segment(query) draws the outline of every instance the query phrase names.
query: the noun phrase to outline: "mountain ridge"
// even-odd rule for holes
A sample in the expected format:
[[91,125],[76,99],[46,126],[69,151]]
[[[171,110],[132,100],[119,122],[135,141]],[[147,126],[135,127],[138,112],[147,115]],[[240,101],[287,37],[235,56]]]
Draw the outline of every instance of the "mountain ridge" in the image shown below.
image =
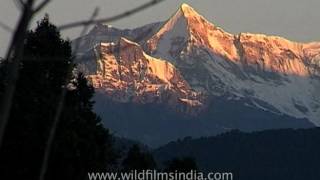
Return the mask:
[[[154,150],[153,154],[155,158],[160,165],[164,165],[169,159],[176,158],[190,157],[194,158],[198,165],[200,170],[208,173],[214,169],[221,172],[232,172],[237,179],[256,179],[257,176],[262,176],[258,179],[268,180],[272,179],[276,180],[289,179],[312,179],[317,180],[320,176],[320,172],[316,170],[318,166],[319,153],[318,152],[319,145],[317,142],[320,138],[319,134],[320,128],[313,128],[309,129],[291,129],[269,130],[258,132],[245,133],[240,131],[235,130],[215,136],[211,137],[192,138],[188,137],[173,141]],[[310,169],[314,169],[315,173],[309,173]]]
[[[163,128],[172,124],[178,129],[185,126],[178,124],[190,119],[198,121],[202,117],[201,125],[193,126],[197,128],[195,135],[210,135],[229,129],[241,128],[247,131],[267,128],[306,127],[320,124],[320,94],[318,90],[320,86],[320,43],[303,43],[293,42],[281,37],[258,34],[244,33],[234,35],[227,32],[208,21],[190,6],[183,4],[168,20],[162,23],[149,24],[132,30],[121,30],[105,25],[97,26],[87,35],[76,40],[83,40],[84,48],[80,48],[77,60],[79,70],[84,72],[93,84],[98,94],[97,102],[100,115],[107,120],[110,113],[105,109],[110,107],[109,102],[104,106],[106,100],[114,102],[115,106],[124,107],[123,111],[132,111],[132,121],[126,122],[130,124],[143,117],[142,113],[153,112],[152,108],[162,108],[164,113],[158,118],[153,118],[160,122],[154,122],[143,129],[154,129],[157,123]],[[145,139],[149,142],[159,137],[151,132],[147,134],[136,132],[127,133],[128,129],[117,125],[114,130],[127,135]],[[181,133],[169,133],[174,138],[181,136],[188,136],[190,132],[181,130]],[[242,121],[243,125],[235,117],[248,118]],[[230,117],[227,111],[236,113]],[[244,114],[235,109],[242,109]]]
[[[257,34],[241,33],[238,35],[232,35],[228,33],[208,22],[192,8],[184,4],[182,9],[187,9],[189,13],[194,15],[186,18],[181,15],[181,10],[178,10],[159,30],[159,31],[146,42],[152,56],[169,60],[181,71],[183,75],[193,88],[212,95],[217,95],[221,96],[227,92],[240,97],[249,97],[248,92],[252,91],[254,98],[262,99],[283,112],[296,117],[306,117],[306,113],[313,114],[311,118],[314,123],[320,122],[317,117],[320,113],[319,108],[314,106],[305,108],[310,112],[300,112],[300,109],[293,103],[298,102],[304,106],[304,101],[309,101],[305,104],[319,104],[319,98],[313,99],[316,95],[316,88],[319,84],[320,51],[318,43],[308,43],[304,44],[290,41],[280,37]],[[284,92],[277,96],[281,96],[282,102],[272,98],[272,94],[268,93],[261,89],[268,89],[278,91],[284,91],[281,89],[290,89],[297,91],[304,88],[308,94],[301,97],[301,92],[292,92],[290,97]],[[202,72],[209,75],[204,75],[198,76],[194,74],[190,75],[191,70],[193,72]],[[300,85],[304,87],[294,87],[294,84]],[[191,22],[196,24],[189,24],[186,22]],[[306,84],[306,80],[311,82]],[[282,83],[282,87],[278,85]]]
[[[150,52],[150,54],[161,57],[164,56],[168,59],[171,59],[162,52],[160,52],[160,55],[152,51],[160,51],[157,49],[161,49],[161,42],[159,42],[161,38],[165,39],[163,34],[171,30],[176,23],[181,34],[176,35],[177,37],[186,38],[185,43],[189,43],[189,41],[197,41],[194,45],[209,47],[213,52],[215,54],[221,57],[225,57],[233,61],[237,62],[242,60],[240,50],[235,43],[238,39],[242,45],[243,44],[242,39],[251,39],[251,43],[253,40],[256,44],[263,43],[266,45],[273,44],[270,46],[274,47],[281,46],[281,48],[290,50],[291,51],[298,55],[306,56],[302,58],[308,58],[308,51],[315,51],[312,53],[320,54],[320,48],[312,48],[312,46],[320,46],[320,42],[302,43],[291,41],[286,39],[279,36],[270,36],[261,34],[245,33],[240,33],[236,35],[231,34],[216,26],[208,21],[202,16],[197,13],[193,8],[186,4],[183,4],[175,14],[161,27],[159,31],[146,42]],[[184,18],[185,24],[180,23],[182,22],[175,22],[182,17]],[[256,56],[251,59],[262,59]],[[181,33],[181,30],[185,30],[186,32]],[[165,43],[168,49],[168,43]],[[188,11],[188,15],[184,14]],[[186,27],[179,27],[182,25]],[[176,52],[173,50],[174,53],[178,53]],[[157,48],[155,44],[157,44]]]

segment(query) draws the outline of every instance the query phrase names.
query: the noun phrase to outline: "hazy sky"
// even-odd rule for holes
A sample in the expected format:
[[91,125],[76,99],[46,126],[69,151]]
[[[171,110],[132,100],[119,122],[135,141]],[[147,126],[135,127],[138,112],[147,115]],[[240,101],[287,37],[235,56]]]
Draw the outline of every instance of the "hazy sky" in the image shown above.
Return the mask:
[[[320,0],[166,0],[166,1],[140,13],[110,24],[118,27],[127,28],[136,27],[147,23],[166,20],[175,12],[181,3],[185,2],[192,6],[201,14],[214,24],[221,27],[225,30],[232,33],[246,32],[259,33],[282,36],[294,41],[320,41]],[[100,7],[99,17],[104,17],[111,16],[129,9],[149,0],[52,0],[49,6],[34,19],[39,20],[45,12],[49,13],[52,20],[55,24],[61,24],[77,20],[86,19],[90,17],[95,7]],[[0,21],[14,28],[19,13],[12,0],[1,0],[0,5]],[[0,30],[0,56],[2,56],[7,46],[11,34],[1,29]],[[76,28],[62,33],[64,37],[74,38],[80,33]]]

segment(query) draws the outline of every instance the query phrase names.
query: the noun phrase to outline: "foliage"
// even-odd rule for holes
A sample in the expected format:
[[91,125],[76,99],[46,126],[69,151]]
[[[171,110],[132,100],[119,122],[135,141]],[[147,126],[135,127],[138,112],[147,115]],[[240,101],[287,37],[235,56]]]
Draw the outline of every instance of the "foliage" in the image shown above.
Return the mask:
[[[49,22],[47,15],[43,20],[39,22],[37,28],[29,32],[24,43],[24,54],[22,62],[20,66],[20,73],[14,98],[8,126],[5,135],[4,146],[1,150],[1,159],[0,163],[1,171],[6,173],[0,175],[10,179],[37,179],[39,175],[41,163],[43,159],[44,149],[56,111],[67,74],[70,74],[73,66],[70,42],[62,39],[60,34],[56,27]],[[88,83],[84,76],[81,74],[74,74],[74,81],[71,83],[66,96],[62,114],[50,158],[47,179],[85,179],[88,171],[92,171],[105,170],[108,165],[112,165],[114,161],[114,154],[112,146],[112,137],[106,129],[102,126],[100,118],[92,111],[94,90]],[[0,69],[0,95],[6,85],[5,77],[7,68],[11,62],[4,62]]]

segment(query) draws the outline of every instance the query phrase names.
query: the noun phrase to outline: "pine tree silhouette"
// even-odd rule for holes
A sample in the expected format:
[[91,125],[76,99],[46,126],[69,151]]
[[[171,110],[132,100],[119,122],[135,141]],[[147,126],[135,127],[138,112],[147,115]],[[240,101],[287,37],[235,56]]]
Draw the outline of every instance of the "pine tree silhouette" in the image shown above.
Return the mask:
[[[70,42],[62,39],[60,34],[56,27],[50,23],[49,15],[46,15],[38,24],[35,30],[29,32],[24,47],[24,56],[20,68],[20,75],[13,101],[13,105],[4,141],[4,145],[1,151],[0,167],[4,177],[3,179],[38,179],[45,146],[55,113],[55,111],[67,74],[70,74],[70,66],[73,59],[71,49]],[[115,156],[112,146],[112,137],[106,129],[102,126],[100,118],[93,111],[93,101],[94,89],[88,83],[83,74],[79,73],[74,76],[67,93],[64,106],[51,153],[49,163],[46,179],[87,179],[87,172],[94,171],[104,170],[113,164]],[[6,72],[6,67],[11,64],[8,62],[3,62],[0,68],[0,97],[6,84],[5,78]]]

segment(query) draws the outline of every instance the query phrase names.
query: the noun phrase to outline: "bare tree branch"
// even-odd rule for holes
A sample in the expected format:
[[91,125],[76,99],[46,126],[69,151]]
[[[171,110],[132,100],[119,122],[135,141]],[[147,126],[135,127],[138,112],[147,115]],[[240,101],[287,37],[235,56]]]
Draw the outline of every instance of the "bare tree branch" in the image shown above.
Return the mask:
[[146,3],[142,5],[125,12],[122,13],[111,17],[103,18],[95,20],[91,20],[74,22],[59,26],[59,29],[62,30],[69,29],[81,26],[85,26],[94,24],[99,23],[105,23],[118,20],[132,15],[137,13],[148,8],[157,4],[165,0],[153,0],[151,1]]
[[7,80],[7,85],[4,91],[4,93],[0,103],[0,147],[1,149],[6,127],[9,119],[12,103],[12,101],[16,87],[16,83],[19,77],[19,68],[21,59],[22,59],[24,47],[24,40],[27,34],[28,27],[31,20],[35,13],[45,6],[51,0],[45,0],[34,10],[33,8],[35,0],[29,0],[25,1],[21,0],[16,1],[21,4],[22,10],[21,15],[10,44],[6,56],[5,60],[9,62],[9,72]]
[[[24,43],[23,43],[26,37],[29,24],[33,16],[47,5],[52,0],[43,0],[37,7],[33,8],[35,0],[15,0],[16,4],[20,8],[22,12],[7,52],[5,60],[9,62],[9,73],[7,79],[7,85],[5,89],[1,100],[0,109],[0,147],[1,149],[6,126],[8,122],[13,101],[12,102],[15,91],[16,87],[16,83],[19,77],[19,68],[21,60],[23,57]],[[67,92],[67,86],[71,79],[72,75],[73,64],[70,62],[70,71],[65,80],[65,84],[62,88],[61,96],[59,100],[58,105],[52,126],[50,132],[47,143],[42,169],[40,175],[40,180],[44,180],[48,165],[48,161],[56,131],[60,118],[63,109],[65,97]],[[60,26],[59,29],[62,30],[73,28],[81,26],[85,26],[82,32],[84,34],[88,31],[88,26],[97,23],[104,23],[118,20],[129,16],[139,12],[165,0],[151,0],[151,1],[126,12],[119,14],[115,16],[106,18],[102,18],[97,20],[93,19],[97,16],[97,9],[93,14],[90,20],[82,21],[67,24]],[[9,27],[3,26],[7,29]]]
[[[81,41],[81,38],[87,33],[89,26],[90,25],[86,25],[83,29],[81,33],[80,34],[80,40],[76,43],[73,54],[74,58],[77,54],[80,46]],[[99,8],[97,7],[96,6],[95,10],[90,19],[91,21],[95,21],[94,20],[97,16],[99,12]]]
[[42,9],[50,2],[52,1],[50,0],[44,0],[35,8],[34,8],[33,12],[36,13],[40,11]]
[[55,115],[53,123],[51,127],[45,150],[44,158],[42,164],[40,173],[39,180],[44,180],[47,171],[49,159],[51,152],[52,147],[56,132],[58,124],[59,124],[61,114],[63,110],[64,105],[65,97],[67,93],[67,85],[68,85],[70,81],[72,76],[72,71],[73,65],[74,64],[70,63],[68,73],[63,86],[62,88],[62,92],[59,99]]
[[25,1],[21,0],[16,0],[19,4],[20,2],[21,7],[25,6],[27,3]]
[[13,32],[14,30],[10,27],[4,23],[0,21],[0,27],[6,31],[9,32]]
[[21,1],[23,0],[15,0],[13,1],[18,10],[22,10],[24,6],[24,2]]
[[[73,63],[70,63],[68,69],[68,73],[64,83],[58,104],[55,115],[54,119],[47,142],[45,149],[44,156],[42,163],[39,180],[44,180],[47,170],[49,162],[49,159],[55,136],[58,125],[60,121],[62,112],[63,110],[65,99],[68,89],[67,90],[68,85],[72,79],[73,69],[74,68]],[[94,19],[98,14],[100,9],[96,8],[95,9],[90,19],[90,20],[94,20]],[[89,27],[89,25],[85,26],[84,26],[80,36],[83,36],[87,31]],[[76,48],[75,52],[76,52],[79,45],[77,45]]]
[[6,127],[9,119],[12,103],[13,98],[16,87],[16,83],[19,77],[19,69],[21,58],[22,60],[24,45],[24,40],[27,34],[28,27],[31,20],[34,15],[48,4],[52,0],[44,0],[35,8],[33,8],[35,0],[18,0],[15,2],[21,6],[22,12],[19,21],[7,52],[5,60],[9,61],[9,74],[7,80],[7,85],[4,91],[4,93],[0,103],[0,147],[1,149]]
[[19,77],[19,69],[21,58],[22,60],[23,52],[24,40],[27,34],[27,30],[31,19],[33,15],[32,11],[32,7],[34,3],[34,0],[28,0],[25,4],[19,22],[17,26],[9,47],[5,60],[8,61],[9,65],[8,69],[9,73],[7,79],[7,84],[2,97],[0,107],[0,149],[2,146],[2,144],[6,126],[7,125],[10,114],[12,103],[12,101],[16,87],[16,83]]

